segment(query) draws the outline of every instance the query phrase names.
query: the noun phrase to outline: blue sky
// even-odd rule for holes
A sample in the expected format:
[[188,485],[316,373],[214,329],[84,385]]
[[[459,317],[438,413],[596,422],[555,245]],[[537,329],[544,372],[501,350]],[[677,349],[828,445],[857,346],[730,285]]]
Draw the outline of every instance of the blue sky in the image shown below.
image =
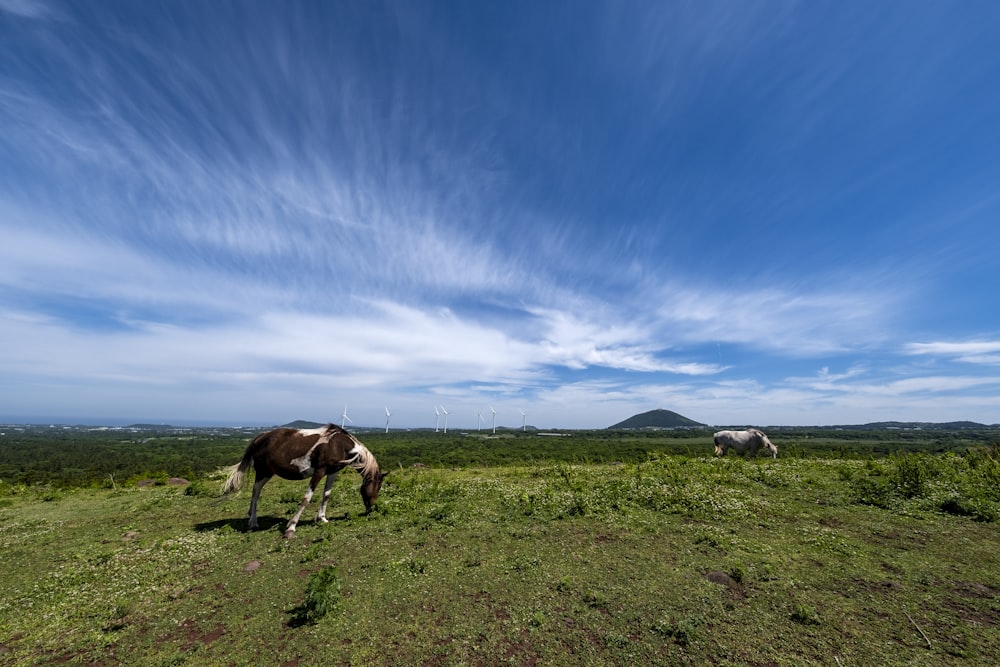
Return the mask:
[[245,2],[60,2],[0,0],[0,419],[272,424],[299,418],[340,421],[345,404],[355,426],[383,425],[388,405],[393,427],[433,426],[435,405],[449,410],[449,428],[468,429],[496,408],[498,425],[550,428],[599,428],[657,407],[717,425],[816,425],[895,420],[1000,422],[1000,48],[1000,5],[989,2]]

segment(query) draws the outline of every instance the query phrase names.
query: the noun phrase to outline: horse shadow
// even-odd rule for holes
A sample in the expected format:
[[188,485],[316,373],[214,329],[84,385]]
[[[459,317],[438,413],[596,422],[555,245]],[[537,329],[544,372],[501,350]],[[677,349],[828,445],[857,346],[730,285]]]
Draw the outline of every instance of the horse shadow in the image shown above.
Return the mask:
[[[195,532],[213,532],[227,527],[237,532],[261,532],[270,530],[276,527],[284,528],[288,521],[287,517],[258,516],[258,529],[254,531],[248,530],[248,518],[234,518],[198,523],[194,525]],[[349,521],[352,517],[350,513],[345,513],[327,517],[329,522]],[[315,522],[304,522],[299,525],[304,526]]]
[[266,531],[288,523],[286,518],[259,516],[258,521],[259,529],[255,531],[248,530],[248,518],[234,518],[217,520],[208,522],[197,523],[193,526],[196,532],[210,532],[226,528],[227,527],[237,532],[254,532]]

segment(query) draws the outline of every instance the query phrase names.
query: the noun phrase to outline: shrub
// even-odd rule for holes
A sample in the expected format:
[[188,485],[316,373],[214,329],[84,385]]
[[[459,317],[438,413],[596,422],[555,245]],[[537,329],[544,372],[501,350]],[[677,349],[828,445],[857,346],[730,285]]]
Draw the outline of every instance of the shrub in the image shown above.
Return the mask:
[[210,484],[203,480],[195,480],[185,488],[183,495],[197,497],[213,497],[218,495],[218,486],[215,484]]
[[925,494],[927,482],[931,474],[930,466],[925,457],[917,455],[904,455],[893,457],[895,467],[892,476],[901,495],[905,498],[919,498]]
[[334,609],[338,603],[341,595],[341,584],[338,573],[335,567],[327,566],[311,575],[308,582],[305,601],[293,610],[290,624],[294,627],[309,624],[314,624]]
[[791,619],[796,622],[805,625],[820,625],[820,619],[816,610],[812,607],[807,605],[798,604],[791,615]]
[[673,639],[676,644],[682,647],[688,647],[699,638],[699,628],[704,622],[704,618],[700,616],[688,617],[675,622],[663,618],[652,626],[653,631]]
[[939,509],[948,514],[969,517],[977,521],[986,522],[995,522],[1000,520],[1000,515],[994,503],[986,501],[979,501],[963,497],[955,496],[951,496],[940,503]]
[[860,504],[873,506],[888,509],[894,504],[894,497],[893,488],[889,480],[882,478],[859,477],[852,480],[851,487],[854,501]]

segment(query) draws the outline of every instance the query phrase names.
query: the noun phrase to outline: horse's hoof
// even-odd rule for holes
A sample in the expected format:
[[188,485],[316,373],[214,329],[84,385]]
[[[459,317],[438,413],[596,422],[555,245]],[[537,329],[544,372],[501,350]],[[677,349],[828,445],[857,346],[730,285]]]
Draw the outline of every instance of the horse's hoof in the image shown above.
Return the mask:
[[324,524],[329,523],[328,519],[324,517],[318,517],[317,520],[318,523],[320,523]]
[[293,529],[289,529],[284,532],[283,537],[286,539],[290,539],[294,538],[295,534],[295,530]]

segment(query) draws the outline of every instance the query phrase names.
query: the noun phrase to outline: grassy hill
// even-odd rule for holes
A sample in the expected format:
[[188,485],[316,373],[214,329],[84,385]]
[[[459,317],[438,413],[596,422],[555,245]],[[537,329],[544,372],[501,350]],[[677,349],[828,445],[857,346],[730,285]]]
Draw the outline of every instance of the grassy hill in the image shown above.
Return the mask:
[[[0,663],[14,667],[51,664],[226,665],[692,664],[986,665],[1000,654],[1000,532],[1000,464],[994,450],[971,455],[911,455],[862,460],[784,458],[765,460],[664,455],[633,463],[396,468],[386,481],[377,512],[362,517],[357,474],[344,472],[334,486],[328,525],[313,524],[314,502],[293,540],[281,539],[281,530],[301,497],[305,484],[272,480],[264,489],[260,507],[262,531],[244,533],[249,493],[218,499],[218,479],[198,481],[185,489],[166,487],[68,490],[0,485]],[[502,448],[510,439],[485,441]]]
[[706,426],[672,411],[664,409],[657,409],[635,415],[623,421],[609,427],[609,429],[614,429],[683,428],[700,428]]

